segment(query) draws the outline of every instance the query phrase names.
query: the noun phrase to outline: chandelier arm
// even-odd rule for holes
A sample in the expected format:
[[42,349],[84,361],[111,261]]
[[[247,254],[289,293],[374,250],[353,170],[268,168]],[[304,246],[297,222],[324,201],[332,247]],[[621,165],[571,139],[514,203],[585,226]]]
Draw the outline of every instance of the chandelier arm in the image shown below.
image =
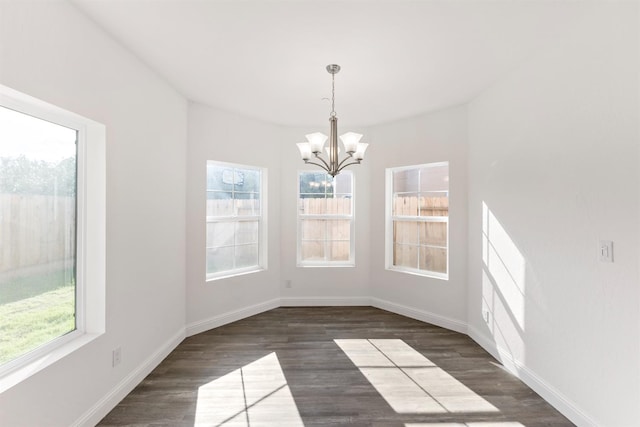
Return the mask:
[[321,167],[321,168],[327,172],[330,172],[329,168],[326,166],[326,162],[320,158],[320,160],[322,160],[325,165],[318,163],[313,162],[308,160],[305,161],[306,164],[309,164]]
[[330,171],[331,167],[330,164],[325,161],[319,154],[315,153],[315,155],[316,159],[320,160],[324,165],[324,167],[323,168],[328,171]]
[[[342,170],[343,166],[342,165],[346,162],[350,160],[353,160],[355,162],[350,164],[359,164],[360,162],[359,160],[354,160],[353,158],[353,156],[351,155],[346,156],[342,161],[341,160],[337,166],[337,170],[339,171]],[[348,166],[349,165],[345,165],[344,167]]]
[[[360,160],[356,160],[356,161],[344,165],[339,167],[338,168],[336,172],[336,174],[337,174],[345,168],[345,167],[353,165],[357,165],[361,164],[361,162]],[[340,164],[342,165],[342,164],[344,161]],[[345,160],[347,160],[346,158]]]

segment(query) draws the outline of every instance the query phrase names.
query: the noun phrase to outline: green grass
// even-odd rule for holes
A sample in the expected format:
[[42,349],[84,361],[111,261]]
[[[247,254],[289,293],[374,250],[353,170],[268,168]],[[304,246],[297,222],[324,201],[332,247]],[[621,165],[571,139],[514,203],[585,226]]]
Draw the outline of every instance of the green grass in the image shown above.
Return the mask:
[[42,294],[49,291],[72,285],[74,284],[73,269],[57,269],[48,272],[37,274],[26,274],[21,277],[14,277],[10,279],[3,279],[0,274],[0,305],[22,300]]
[[[12,302],[0,303],[0,365],[5,363],[75,329],[75,287],[71,284],[66,285],[26,298],[11,301],[11,297],[6,299]],[[35,288],[31,288],[27,294],[32,294]],[[0,290],[4,293],[4,287]]]

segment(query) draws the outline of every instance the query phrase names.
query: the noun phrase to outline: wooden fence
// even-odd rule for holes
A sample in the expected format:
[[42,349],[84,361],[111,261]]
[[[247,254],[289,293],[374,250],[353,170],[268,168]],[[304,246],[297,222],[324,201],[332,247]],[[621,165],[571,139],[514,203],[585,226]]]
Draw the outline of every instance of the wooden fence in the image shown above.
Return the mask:
[[0,194],[0,273],[8,273],[29,267],[48,265],[72,260],[75,256],[75,217],[76,213],[75,198],[71,196],[60,197],[36,195],[6,194]]
[[[447,242],[448,224],[444,222],[428,222],[412,220],[394,222],[393,232],[394,242],[393,265],[445,273],[447,272]],[[428,217],[448,216],[449,204],[448,197],[429,197],[412,195],[414,196],[397,196],[393,202],[393,215],[397,216]]]

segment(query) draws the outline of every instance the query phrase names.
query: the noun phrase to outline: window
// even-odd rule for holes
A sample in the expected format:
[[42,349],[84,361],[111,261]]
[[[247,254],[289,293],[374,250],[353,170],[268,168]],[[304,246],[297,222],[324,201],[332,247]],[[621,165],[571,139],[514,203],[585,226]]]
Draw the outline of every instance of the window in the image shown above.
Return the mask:
[[0,85],[0,380],[0,391],[11,386],[4,380],[31,362],[46,355],[30,373],[34,373],[73,350],[104,331],[104,126]]
[[354,266],[354,250],[353,191],[353,174],[349,171],[343,171],[334,178],[327,174],[318,172],[301,171],[299,175],[298,222],[298,264],[302,266]]
[[386,262],[388,269],[445,279],[448,279],[448,240],[449,182],[448,161],[415,166],[387,169],[387,217]]
[[214,279],[266,269],[266,239],[264,190],[266,181],[266,170],[255,167],[208,161],[207,166],[206,244],[206,271],[207,279]]

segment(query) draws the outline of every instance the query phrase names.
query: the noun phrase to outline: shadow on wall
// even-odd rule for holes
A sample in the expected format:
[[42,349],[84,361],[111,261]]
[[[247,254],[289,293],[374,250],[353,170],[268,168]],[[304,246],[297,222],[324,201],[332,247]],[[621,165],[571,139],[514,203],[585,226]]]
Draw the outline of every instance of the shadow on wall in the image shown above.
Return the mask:
[[526,265],[524,257],[505,229],[484,201],[482,217],[482,257],[483,261],[482,280],[482,315],[490,333],[498,347],[507,351],[512,358],[522,363],[525,361],[524,333],[525,329],[525,289]]

